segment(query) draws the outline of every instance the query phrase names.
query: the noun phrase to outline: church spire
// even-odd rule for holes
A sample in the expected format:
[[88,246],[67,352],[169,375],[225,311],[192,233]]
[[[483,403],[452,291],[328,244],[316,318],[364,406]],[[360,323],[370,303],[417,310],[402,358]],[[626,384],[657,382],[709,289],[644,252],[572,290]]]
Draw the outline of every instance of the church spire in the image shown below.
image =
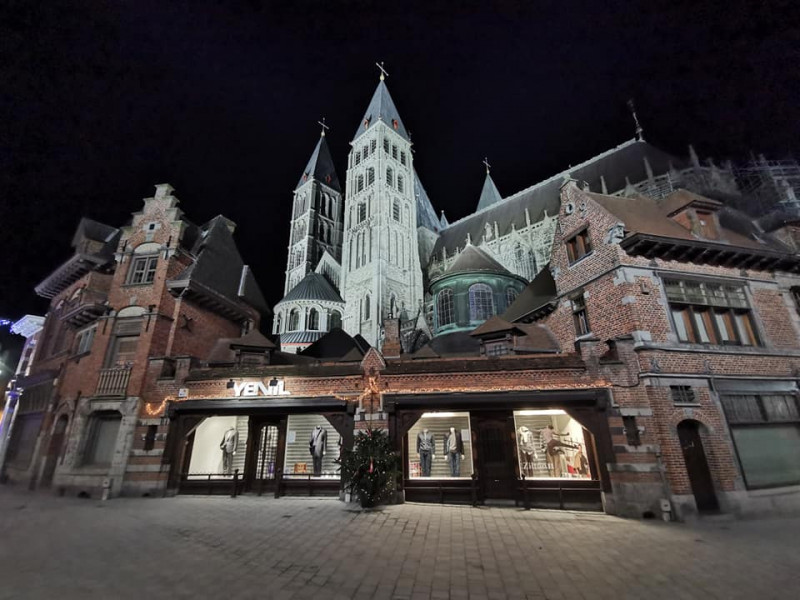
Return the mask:
[[484,159],[483,163],[486,168],[486,178],[481,193],[477,208],[478,211],[501,201],[502,197],[490,175],[490,166],[487,159]]
[[389,92],[385,82],[385,71],[382,69],[379,83],[365,112],[360,125],[355,134],[353,139],[357,138],[373,125],[382,120],[386,125],[390,127],[406,140],[410,142],[410,137],[401,119]]
[[329,148],[327,143],[325,131],[328,127],[323,121],[321,124],[323,128],[318,142],[306,166],[296,187],[298,188],[312,178],[320,182],[337,191],[341,191],[341,188]]

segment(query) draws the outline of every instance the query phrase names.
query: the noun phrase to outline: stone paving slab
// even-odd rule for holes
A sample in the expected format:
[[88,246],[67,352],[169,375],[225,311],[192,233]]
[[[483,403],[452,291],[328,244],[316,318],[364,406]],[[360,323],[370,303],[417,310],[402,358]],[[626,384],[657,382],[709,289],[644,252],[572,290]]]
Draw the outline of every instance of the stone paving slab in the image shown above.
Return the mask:
[[800,598],[800,518],[745,521],[704,521],[693,525],[622,520],[602,514],[413,504],[363,511],[334,499],[183,496],[165,499],[118,499],[105,502],[31,494],[0,485],[0,599],[93,599],[223,598],[328,599],[523,599]]

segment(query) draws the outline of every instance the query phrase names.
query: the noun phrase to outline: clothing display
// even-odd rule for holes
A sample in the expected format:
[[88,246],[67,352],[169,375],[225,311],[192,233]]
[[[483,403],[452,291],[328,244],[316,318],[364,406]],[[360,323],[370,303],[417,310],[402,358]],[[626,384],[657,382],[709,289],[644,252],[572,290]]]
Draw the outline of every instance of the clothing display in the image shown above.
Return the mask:
[[223,466],[223,473],[228,474],[232,473],[233,461],[233,457],[238,445],[238,432],[234,427],[230,427],[224,434],[221,442],[219,446],[223,454],[222,460]]
[[517,441],[519,450],[521,471],[526,477],[530,477],[534,475],[534,461],[536,457],[535,442],[535,437],[533,432],[526,426],[521,426],[517,433]]
[[461,458],[464,453],[464,447],[462,437],[460,431],[451,427],[445,438],[443,447],[445,459],[449,462],[450,468],[451,477],[460,477]]
[[327,439],[327,430],[318,424],[312,431],[309,443],[309,450],[312,457],[313,467],[313,476],[319,476],[322,474],[322,462],[326,451]]
[[417,452],[420,458],[421,477],[430,477],[431,473],[432,459],[433,461],[435,450],[435,436],[429,430],[425,429],[417,435]]

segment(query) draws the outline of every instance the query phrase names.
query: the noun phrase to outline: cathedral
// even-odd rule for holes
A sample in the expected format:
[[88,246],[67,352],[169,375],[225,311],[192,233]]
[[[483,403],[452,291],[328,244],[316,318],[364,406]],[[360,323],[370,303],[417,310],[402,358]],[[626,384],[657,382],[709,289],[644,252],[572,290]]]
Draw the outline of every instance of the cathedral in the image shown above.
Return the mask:
[[273,331],[283,351],[300,352],[337,326],[375,346],[383,347],[382,323],[389,317],[399,320],[402,351],[413,354],[435,338],[473,330],[492,316],[504,314],[523,290],[549,263],[559,207],[559,191],[565,180],[577,180],[583,189],[610,195],[664,197],[679,186],[705,193],[737,191],[732,169],[702,166],[691,148],[688,162],[672,156],[644,142],[640,127],[635,138],[510,196],[501,195],[486,164],[486,178],[472,214],[452,223],[437,214],[414,166],[410,137],[382,76],[352,139],[345,180],[340,182],[325,135],[325,127],[294,191],[283,299],[276,305]]

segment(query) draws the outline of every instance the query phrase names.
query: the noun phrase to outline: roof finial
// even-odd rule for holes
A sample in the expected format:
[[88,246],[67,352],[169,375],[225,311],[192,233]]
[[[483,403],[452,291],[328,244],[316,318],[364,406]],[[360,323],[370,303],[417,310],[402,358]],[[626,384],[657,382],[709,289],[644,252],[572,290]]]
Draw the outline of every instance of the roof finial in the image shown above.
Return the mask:
[[486,168],[486,170],[487,176],[490,172],[490,165],[488,162],[488,158],[485,157],[484,161],[482,161]]
[[379,62],[381,63],[375,63],[376,65],[379,69],[381,73],[380,76],[380,81],[384,81],[385,77],[388,77],[389,73],[385,70],[383,61]]
[[318,123],[322,128],[321,133],[321,137],[325,137],[326,135],[326,130],[330,129],[330,127],[326,125],[325,121],[326,121],[325,117],[323,117],[321,121],[318,121]]
[[635,108],[633,99],[628,99],[628,106],[632,114],[632,116],[636,125],[636,139],[639,141],[644,141],[643,134],[643,130],[638,119],[637,114]]

